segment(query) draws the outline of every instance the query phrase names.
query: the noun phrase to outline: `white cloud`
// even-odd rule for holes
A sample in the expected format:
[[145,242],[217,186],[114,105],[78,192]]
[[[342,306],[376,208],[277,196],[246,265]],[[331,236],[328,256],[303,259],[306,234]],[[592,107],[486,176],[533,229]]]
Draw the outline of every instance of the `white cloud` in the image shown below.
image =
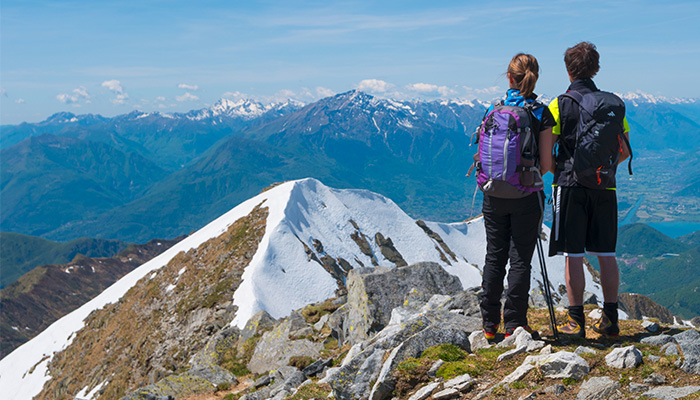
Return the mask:
[[244,100],[248,98],[249,97],[245,94],[238,91],[234,91],[234,92],[229,91],[222,94],[223,99],[224,98],[228,98],[234,100]]
[[318,97],[319,98],[323,98],[332,96],[336,94],[333,90],[323,87],[317,87],[316,89],[316,93]]
[[25,100],[20,98],[14,101],[16,102],[14,103],[21,104],[25,103]]
[[455,95],[458,92],[446,86],[440,86],[432,84],[422,83],[416,83],[405,86],[408,90],[428,95],[438,95],[444,97]]
[[178,88],[189,90],[196,91],[199,89],[198,85],[191,85],[182,83],[178,85]]
[[166,98],[162,96],[160,96],[156,97],[157,102],[158,101],[161,101],[162,102],[166,100]]
[[383,93],[388,91],[392,89],[394,85],[384,81],[375,79],[367,79],[361,81],[357,86],[357,90],[364,91],[374,93]]
[[59,101],[65,104],[73,104],[77,103],[81,100],[85,100],[86,103],[89,103],[90,96],[85,87],[81,86],[73,90],[71,94],[58,94],[56,97]]
[[186,92],[184,95],[180,96],[176,96],[175,99],[179,102],[190,101],[194,101],[199,100],[199,97],[191,94],[192,93]]
[[493,86],[486,88],[473,88],[465,86],[463,87],[469,94],[482,95],[494,95],[499,94],[505,90],[500,87],[501,86]]
[[111,102],[116,105],[121,105],[125,103],[129,96],[124,90],[119,80],[109,80],[104,82],[100,85],[106,88],[116,94],[116,98],[112,99]]
[[0,88],[0,96],[6,97],[8,96],[6,90],[2,88]]
[[124,93],[123,87],[121,85],[120,81],[116,80],[111,80],[107,81],[104,81],[101,85],[102,87],[106,87],[107,88],[111,91],[115,93],[120,94]]

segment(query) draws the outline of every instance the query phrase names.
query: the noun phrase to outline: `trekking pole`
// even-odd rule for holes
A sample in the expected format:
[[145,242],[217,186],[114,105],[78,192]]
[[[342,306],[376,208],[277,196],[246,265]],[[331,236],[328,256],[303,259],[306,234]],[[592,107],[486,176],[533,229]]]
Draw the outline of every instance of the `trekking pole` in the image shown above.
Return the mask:
[[555,340],[558,340],[558,337],[556,327],[556,320],[554,310],[553,302],[550,289],[550,283],[548,277],[541,238],[544,215],[544,207],[543,205],[544,199],[541,199],[538,203],[542,212],[541,217],[538,236],[536,245],[537,249],[538,257],[541,269],[541,273],[543,278],[544,292],[550,319],[550,323]]
[[537,242],[537,246],[538,256],[541,268],[541,272],[544,280],[544,288],[545,298],[547,305],[550,318],[550,323],[555,340],[558,340],[558,337],[556,327],[556,321],[551,293],[550,288],[550,283],[548,277],[546,266],[544,259],[544,253],[542,244],[541,237],[538,237]]

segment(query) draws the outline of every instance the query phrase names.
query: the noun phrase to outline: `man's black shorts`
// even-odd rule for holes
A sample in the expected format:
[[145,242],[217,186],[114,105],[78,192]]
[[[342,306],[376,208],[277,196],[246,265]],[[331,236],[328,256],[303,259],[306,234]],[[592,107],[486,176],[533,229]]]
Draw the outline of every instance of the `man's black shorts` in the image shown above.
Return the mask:
[[601,190],[582,187],[553,187],[553,220],[551,233],[549,253],[551,257],[556,254],[577,257],[582,257],[585,253],[602,256],[615,256],[617,233],[617,203],[615,190]]

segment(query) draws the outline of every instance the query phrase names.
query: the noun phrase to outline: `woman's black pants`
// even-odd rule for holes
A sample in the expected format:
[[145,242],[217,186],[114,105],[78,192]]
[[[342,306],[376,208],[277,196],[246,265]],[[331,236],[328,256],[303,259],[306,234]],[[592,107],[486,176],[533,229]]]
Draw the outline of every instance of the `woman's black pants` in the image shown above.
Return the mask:
[[510,328],[527,325],[528,294],[530,288],[531,262],[539,231],[543,207],[543,195],[541,191],[519,199],[505,199],[484,195],[483,208],[484,223],[487,240],[487,251],[482,280],[483,293],[480,305],[483,319],[484,328],[496,328],[500,322],[501,305],[500,301],[504,286],[504,278],[506,274],[506,265],[510,259],[510,267],[508,271],[508,286],[503,314],[504,326]]

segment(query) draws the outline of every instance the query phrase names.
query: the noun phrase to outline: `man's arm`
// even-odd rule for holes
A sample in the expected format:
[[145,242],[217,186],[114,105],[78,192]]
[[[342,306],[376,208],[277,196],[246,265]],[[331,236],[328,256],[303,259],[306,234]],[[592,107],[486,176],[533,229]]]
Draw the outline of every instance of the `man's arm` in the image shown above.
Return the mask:
[[552,134],[552,128],[548,128],[548,129],[541,131],[539,135],[540,155],[540,167],[542,175],[546,174],[548,172],[554,172],[554,160],[553,151],[554,145],[558,139],[558,135]]

